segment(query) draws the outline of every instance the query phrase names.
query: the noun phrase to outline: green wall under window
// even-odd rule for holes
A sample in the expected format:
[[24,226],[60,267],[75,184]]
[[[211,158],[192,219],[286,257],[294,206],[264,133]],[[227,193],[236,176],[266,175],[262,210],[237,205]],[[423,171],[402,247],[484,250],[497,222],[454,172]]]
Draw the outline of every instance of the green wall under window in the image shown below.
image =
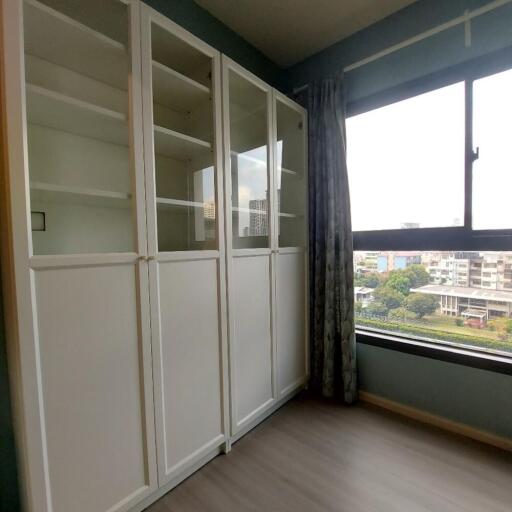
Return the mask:
[[18,495],[18,487],[12,423],[12,417],[10,407],[9,384],[8,380],[6,354],[6,342],[4,325],[2,301],[0,295],[0,510],[12,512],[16,512],[19,508]]

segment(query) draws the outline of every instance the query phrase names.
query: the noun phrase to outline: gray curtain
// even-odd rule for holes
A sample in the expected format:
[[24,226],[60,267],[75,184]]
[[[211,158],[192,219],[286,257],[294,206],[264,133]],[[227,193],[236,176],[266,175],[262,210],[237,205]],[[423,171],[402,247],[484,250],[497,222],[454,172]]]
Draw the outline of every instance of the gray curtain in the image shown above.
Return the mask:
[[309,165],[310,193],[309,198],[310,252],[310,323],[311,369],[311,387],[325,396],[341,398],[345,403],[353,403],[357,398],[356,354],[355,341],[353,273],[353,254],[348,179],[347,175],[343,78],[338,77],[311,84],[304,94],[303,102],[308,110],[309,136]]

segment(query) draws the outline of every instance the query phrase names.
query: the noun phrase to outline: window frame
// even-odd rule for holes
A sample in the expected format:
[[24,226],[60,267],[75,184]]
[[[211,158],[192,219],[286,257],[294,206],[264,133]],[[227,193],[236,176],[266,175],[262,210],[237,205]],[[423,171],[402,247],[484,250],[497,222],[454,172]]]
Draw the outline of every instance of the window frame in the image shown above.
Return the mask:
[[[512,251],[512,229],[498,229],[476,230],[472,228],[472,206],[474,149],[473,144],[473,85],[474,81],[512,68],[512,53],[509,47],[419,79],[402,84],[372,96],[351,102],[347,106],[347,118],[360,114],[459,82],[465,82],[465,155],[464,178],[464,225],[459,227],[418,228],[363,231],[353,231],[353,251]],[[489,353],[486,349],[475,347],[456,346],[440,341],[431,341],[400,334],[356,326],[358,342],[475,367],[512,375],[512,356]],[[350,140],[347,136],[347,146],[350,151]]]

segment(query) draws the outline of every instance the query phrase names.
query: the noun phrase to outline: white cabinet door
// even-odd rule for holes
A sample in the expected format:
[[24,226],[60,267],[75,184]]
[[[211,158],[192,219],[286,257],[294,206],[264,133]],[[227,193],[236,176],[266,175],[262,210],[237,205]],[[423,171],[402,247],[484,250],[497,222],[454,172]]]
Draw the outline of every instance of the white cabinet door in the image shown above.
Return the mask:
[[277,257],[276,280],[277,338],[277,382],[279,398],[283,398],[305,384],[307,376],[307,326],[306,289],[305,254],[303,250],[281,249]]
[[271,88],[223,55],[223,107],[225,154],[225,173],[226,220],[228,275],[231,400],[231,417],[232,435],[235,435],[255,421],[272,406],[276,397],[275,375],[274,312],[274,261],[271,248],[275,247],[275,229],[272,217],[274,209],[273,182],[273,166],[271,132]]
[[159,484],[168,484],[193,464],[219,449],[229,436],[226,328],[224,239],[223,223],[220,98],[220,58],[219,53],[149,7],[143,5],[142,30],[144,127],[146,186],[148,205],[148,244],[149,248],[153,360]]
[[282,399],[305,384],[307,380],[308,368],[308,342],[307,261],[307,123],[306,113],[304,109],[277,91],[273,91],[273,102],[275,177],[275,190],[278,214],[274,217],[277,235],[276,270],[276,312],[277,380],[278,398]]
[[152,384],[145,200],[141,126],[142,111],[140,84],[140,4],[136,1],[71,2],[27,0],[2,2],[3,57],[6,68],[8,163],[12,225],[13,272],[16,300],[17,342],[13,339],[13,372],[20,376],[16,386],[22,453],[20,460],[26,509],[31,512],[126,512],[157,488]]

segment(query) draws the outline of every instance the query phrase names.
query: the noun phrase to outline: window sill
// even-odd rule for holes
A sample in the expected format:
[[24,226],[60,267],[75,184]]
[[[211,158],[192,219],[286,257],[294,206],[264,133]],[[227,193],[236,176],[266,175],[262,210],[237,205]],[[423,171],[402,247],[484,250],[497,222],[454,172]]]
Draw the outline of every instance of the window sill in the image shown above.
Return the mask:
[[465,348],[439,342],[430,342],[426,340],[416,339],[412,337],[406,337],[367,328],[356,328],[357,342],[360,343],[414,355],[461,365],[508,375],[512,375],[512,356],[503,356],[475,349]]

